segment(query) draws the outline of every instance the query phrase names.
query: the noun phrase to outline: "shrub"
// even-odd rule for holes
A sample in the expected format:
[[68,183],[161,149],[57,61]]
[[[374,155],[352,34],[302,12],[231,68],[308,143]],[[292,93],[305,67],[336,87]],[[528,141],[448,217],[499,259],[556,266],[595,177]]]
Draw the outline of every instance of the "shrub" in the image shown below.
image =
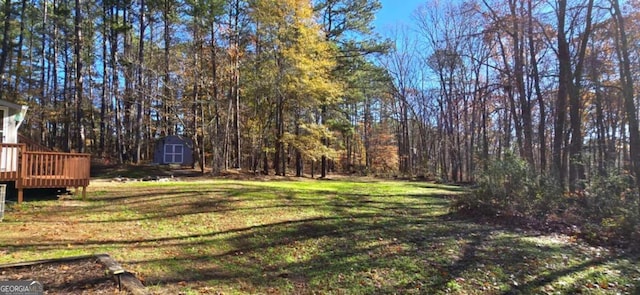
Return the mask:
[[590,223],[586,228],[591,232],[587,233],[594,236],[613,235],[619,237],[632,238],[640,233],[640,191],[636,185],[633,177],[625,173],[621,173],[617,171],[609,171],[606,176],[596,176],[586,186],[582,202],[584,221]]
[[554,178],[538,174],[522,159],[512,155],[507,155],[503,159],[492,162],[487,169],[480,172],[477,177],[477,185],[473,193],[459,197],[453,205],[453,209],[469,214],[489,216],[513,216],[533,218],[548,225],[555,224],[579,228],[582,236],[588,240],[623,245],[629,245],[640,240],[640,189],[631,175],[611,170],[606,176],[595,176],[585,183],[584,190],[566,194]]
[[552,178],[537,175],[526,161],[516,156],[508,154],[502,159],[493,162],[477,176],[477,189],[471,194],[461,198],[454,204],[454,210],[475,211],[484,214],[488,213],[509,216],[536,215],[543,215],[546,211],[553,210],[557,207],[559,196],[563,195],[557,184]]

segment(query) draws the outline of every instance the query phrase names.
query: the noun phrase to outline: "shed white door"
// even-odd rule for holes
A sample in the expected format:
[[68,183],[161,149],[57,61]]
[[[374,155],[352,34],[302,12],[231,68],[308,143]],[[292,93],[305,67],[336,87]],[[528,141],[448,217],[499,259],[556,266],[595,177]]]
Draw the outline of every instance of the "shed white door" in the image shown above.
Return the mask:
[[182,163],[183,161],[183,145],[181,144],[165,144],[164,149],[164,162],[167,163],[171,164],[178,163]]
[[[0,157],[0,171],[16,171],[18,155],[18,147],[7,147],[3,146],[1,150]],[[0,106],[0,143],[16,143],[7,141],[10,131],[6,129],[9,127],[8,120],[8,108]]]

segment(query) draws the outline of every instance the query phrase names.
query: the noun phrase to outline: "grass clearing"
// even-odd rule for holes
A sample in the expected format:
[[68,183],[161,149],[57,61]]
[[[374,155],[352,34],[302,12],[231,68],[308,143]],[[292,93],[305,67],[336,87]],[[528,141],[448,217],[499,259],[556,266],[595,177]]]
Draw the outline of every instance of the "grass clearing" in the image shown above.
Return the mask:
[[640,265],[636,256],[585,246],[568,237],[505,229],[457,218],[448,212],[449,200],[443,197],[463,192],[461,188],[427,183],[388,181],[343,181],[333,180],[267,181],[201,180],[186,182],[146,182],[116,183],[96,181],[88,188],[88,200],[31,201],[8,210],[0,227],[0,263],[88,254],[108,253],[129,270],[135,273],[157,294],[216,294],[285,294],[289,293],[358,294],[386,293],[427,294],[636,294],[640,292]]

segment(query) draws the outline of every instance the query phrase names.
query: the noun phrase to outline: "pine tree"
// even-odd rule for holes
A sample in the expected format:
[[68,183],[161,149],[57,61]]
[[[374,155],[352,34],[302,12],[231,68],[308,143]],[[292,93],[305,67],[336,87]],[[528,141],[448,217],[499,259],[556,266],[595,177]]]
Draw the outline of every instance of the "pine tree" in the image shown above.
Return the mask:
[[[261,68],[267,73],[256,75],[260,77],[272,77],[270,93],[274,97],[275,107],[275,142],[274,167],[277,174],[286,175],[287,145],[295,141],[291,139],[290,127],[306,122],[313,123],[313,110],[322,104],[332,104],[341,92],[341,86],[331,80],[331,74],[335,66],[335,54],[331,45],[314,19],[311,3],[305,0],[291,0],[283,1],[261,0],[254,4],[252,16],[255,22],[259,24],[259,34],[264,43],[260,44],[262,48],[263,58],[270,58],[273,68]],[[302,145],[292,145],[298,154],[316,154],[302,151]],[[295,137],[303,136],[302,133],[294,131]],[[311,132],[304,135],[306,141],[310,138]],[[328,151],[323,153],[325,157],[331,155]],[[298,164],[301,165],[301,157],[298,157]]]

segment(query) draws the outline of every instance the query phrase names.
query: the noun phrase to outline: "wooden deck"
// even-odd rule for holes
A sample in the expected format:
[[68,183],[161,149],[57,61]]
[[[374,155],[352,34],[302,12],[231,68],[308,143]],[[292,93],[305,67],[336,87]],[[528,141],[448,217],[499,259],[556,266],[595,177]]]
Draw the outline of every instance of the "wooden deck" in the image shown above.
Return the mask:
[[82,193],[84,198],[86,194],[86,188],[89,184],[90,176],[90,154],[53,152],[36,150],[29,149],[26,144],[20,144],[0,144],[0,181],[15,181],[15,186],[18,191],[18,201],[20,204],[23,200],[23,190],[30,188],[66,188],[71,187],[78,188],[82,187]]

